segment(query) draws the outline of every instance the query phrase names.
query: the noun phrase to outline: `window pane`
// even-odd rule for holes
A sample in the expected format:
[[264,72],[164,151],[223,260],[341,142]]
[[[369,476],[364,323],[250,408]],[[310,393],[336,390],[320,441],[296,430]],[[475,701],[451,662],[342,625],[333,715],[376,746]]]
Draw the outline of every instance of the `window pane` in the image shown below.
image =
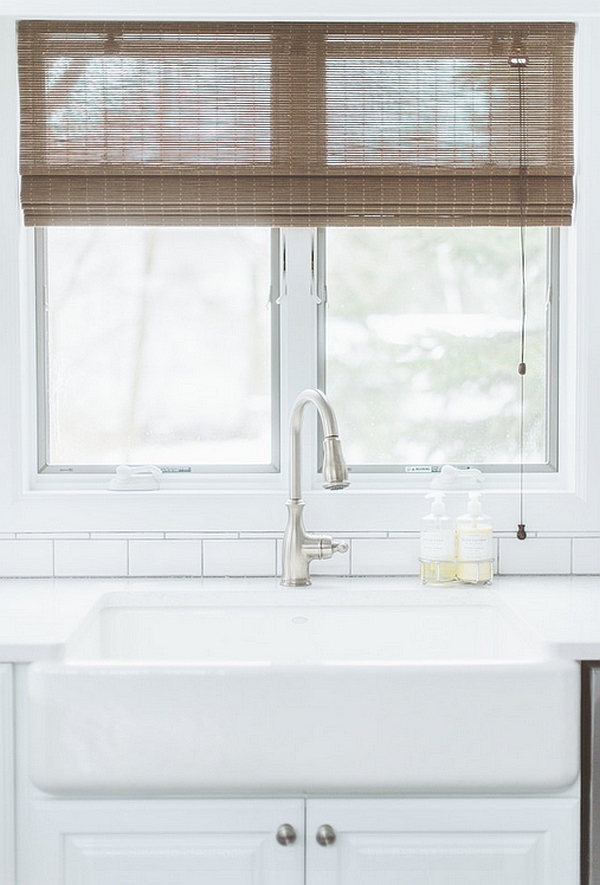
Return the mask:
[[[326,73],[328,124],[328,164],[386,165],[468,167],[491,162],[491,137],[495,128],[490,126],[491,102],[490,83],[486,76],[490,62],[486,59],[479,70],[475,62],[457,58],[405,58],[350,57],[328,60]],[[499,103],[508,101],[499,84],[494,89]]]
[[[473,463],[510,464],[519,461],[520,353],[521,290],[519,232],[518,228],[360,229],[328,229],[327,234],[328,308],[326,330],[326,386],[336,407],[348,461],[356,465]],[[545,464],[547,432],[546,229],[527,229],[527,316],[524,462]]]
[[97,57],[58,57],[46,71],[46,100],[48,104],[48,144],[54,164],[163,164],[180,165],[217,164],[221,165],[267,163],[271,161],[271,65],[268,57],[206,55],[169,55],[166,50],[164,55]]
[[114,465],[122,462],[176,465],[268,465],[271,461],[271,321],[267,303],[270,267],[270,231],[266,229],[158,228],[106,228],[48,228],[47,233],[48,310],[47,375],[47,447],[50,465]]

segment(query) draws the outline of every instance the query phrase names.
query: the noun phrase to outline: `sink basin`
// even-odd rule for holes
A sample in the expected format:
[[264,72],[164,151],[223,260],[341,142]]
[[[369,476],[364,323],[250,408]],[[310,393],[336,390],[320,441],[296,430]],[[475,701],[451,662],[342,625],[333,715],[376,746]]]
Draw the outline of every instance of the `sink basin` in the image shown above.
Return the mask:
[[60,660],[31,665],[29,675],[30,767],[32,781],[43,791],[64,796],[176,796],[212,794],[524,792],[559,789],[573,781],[578,772],[578,667],[572,662],[551,660],[544,647],[493,591],[433,590],[370,593],[365,591],[344,593],[286,590],[147,592],[108,594],[71,637]]

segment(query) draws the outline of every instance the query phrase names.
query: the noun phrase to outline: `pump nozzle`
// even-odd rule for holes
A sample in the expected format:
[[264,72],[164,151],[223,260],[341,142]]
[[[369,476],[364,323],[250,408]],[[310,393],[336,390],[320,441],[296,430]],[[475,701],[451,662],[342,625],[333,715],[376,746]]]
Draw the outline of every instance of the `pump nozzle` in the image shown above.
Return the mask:
[[469,492],[469,501],[467,511],[472,518],[476,518],[481,515],[480,491],[474,492]]
[[425,498],[432,498],[433,500],[431,510],[432,515],[437,517],[444,516],[446,512],[446,509],[444,501],[444,493],[441,491],[433,491],[426,494]]

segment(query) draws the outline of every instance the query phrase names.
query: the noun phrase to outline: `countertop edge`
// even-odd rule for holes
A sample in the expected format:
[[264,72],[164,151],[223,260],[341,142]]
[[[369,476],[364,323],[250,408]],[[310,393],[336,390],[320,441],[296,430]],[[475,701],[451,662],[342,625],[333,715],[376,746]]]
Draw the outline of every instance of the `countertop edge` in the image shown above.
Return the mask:
[[[277,578],[227,578],[183,579],[179,578],[117,579],[0,579],[0,661],[15,664],[54,659],[59,656],[66,641],[104,594],[126,591],[224,591],[232,602],[231,592],[252,589],[278,590]],[[492,590],[500,595],[517,616],[545,642],[553,658],[565,660],[600,660],[600,576],[503,576],[495,579]],[[388,592],[420,589],[425,595],[431,588],[422,586],[416,577],[341,578],[316,576],[306,593],[307,601],[318,596],[321,590],[337,590],[342,596],[349,590],[371,592],[388,597]],[[472,597],[485,599],[486,587],[471,588]]]

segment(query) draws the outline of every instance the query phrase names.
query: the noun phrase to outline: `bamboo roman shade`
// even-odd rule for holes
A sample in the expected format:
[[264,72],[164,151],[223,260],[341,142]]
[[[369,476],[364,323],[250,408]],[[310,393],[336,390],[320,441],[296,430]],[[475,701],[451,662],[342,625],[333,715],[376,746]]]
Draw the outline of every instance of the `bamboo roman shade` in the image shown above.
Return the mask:
[[574,25],[567,23],[247,23],[23,21],[19,24],[22,204],[27,225],[75,224],[410,225],[554,225],[570,223],[573,198],[572,73]]

